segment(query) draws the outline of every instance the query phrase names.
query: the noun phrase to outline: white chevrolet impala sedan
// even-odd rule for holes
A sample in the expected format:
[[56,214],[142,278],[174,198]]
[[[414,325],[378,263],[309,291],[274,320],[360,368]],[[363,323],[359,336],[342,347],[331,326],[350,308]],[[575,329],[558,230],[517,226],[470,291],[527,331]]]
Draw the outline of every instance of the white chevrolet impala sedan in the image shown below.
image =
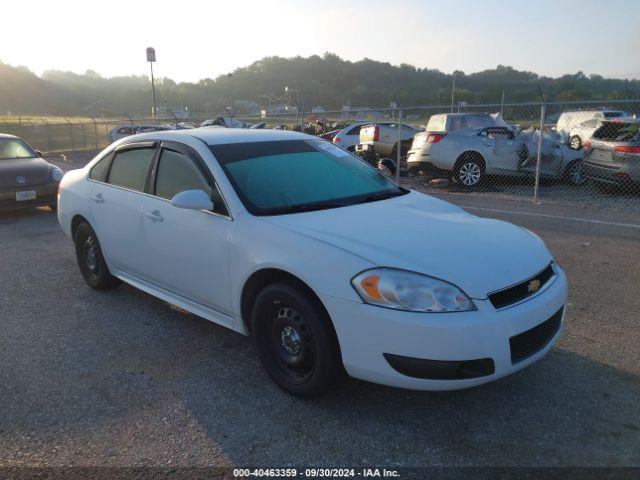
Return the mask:
[[80,271],[86,282],[98,291],[113,288],[123,281],[197,315],[251,337],[263,366],[278,385],[295,395],[311,397],[326,392],[344,371],[354,377],[391,386],[424,390],[447,390],[471,387],[508,375],[542,358],[554,344],[562,327],[567,289],[566,277],[539,237],[525,229],[502,221],[476,217],[444,201],[399,187],[357,157],[325,141],[297,132],[269,130],[194,129],[149,133],[127,137],[108,147],[84,168],[66,173],[59,188],[58,215],[63,230],[74,242]]

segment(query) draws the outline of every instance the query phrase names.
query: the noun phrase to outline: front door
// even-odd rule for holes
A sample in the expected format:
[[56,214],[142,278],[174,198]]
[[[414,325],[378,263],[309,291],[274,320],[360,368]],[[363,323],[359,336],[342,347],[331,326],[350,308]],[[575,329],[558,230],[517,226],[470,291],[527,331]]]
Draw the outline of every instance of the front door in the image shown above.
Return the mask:
[[[219,312],[230,315],[231,309],[229,278],[229,239],[233,223],[209,171],[197,154],[186,146],[173,142],[163,142],[160,153],[153,171],[149,196],[144,196],[142,208],[142,228],[150,281],[160,287]],[[210,195],[214,204],[214,211],[199,211],[175,208],[169,201],[181,191],[203,189]]]

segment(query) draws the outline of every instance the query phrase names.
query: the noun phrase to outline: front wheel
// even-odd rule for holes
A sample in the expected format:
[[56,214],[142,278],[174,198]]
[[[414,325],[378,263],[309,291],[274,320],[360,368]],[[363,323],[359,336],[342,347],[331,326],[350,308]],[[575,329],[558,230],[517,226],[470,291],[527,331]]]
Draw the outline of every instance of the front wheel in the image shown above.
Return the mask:
[[86,283],[91,287],[98,290],[107,290],[115,288],[120,284],[120,280],[111,275],[103,256],[96,234],[90,226],[86,223],[82,223],[77,228],[74,235],[74,240],[77,260],[82,275]]
[[317,300],[301,289],[286,283],[278,283],[266,287],[258,296],[253,307],[251,320],[253,341],[262,364],[274,381],[283,389],[297,396],[310,398],[319,396],[327,392],[337,380],[341,371],[337,341],[331,327],[330,320]]

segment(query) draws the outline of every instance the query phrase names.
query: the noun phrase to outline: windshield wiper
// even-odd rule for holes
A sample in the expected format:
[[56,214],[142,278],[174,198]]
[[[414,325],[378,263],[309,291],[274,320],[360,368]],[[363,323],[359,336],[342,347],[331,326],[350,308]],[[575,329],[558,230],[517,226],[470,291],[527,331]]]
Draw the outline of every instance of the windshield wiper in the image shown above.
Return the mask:
[[404,195],[409,192],[401,191],[397,191],[393,192],[382,192],[374,194],[369,195],[363,198],[362,203],[371,202],[382,200],[395,197]]
[[343,207],[349,205],[349,203],[333,201],[325,202],[307,204],[293,205],[276,208],[269,212],[269,214],[280,214],[293,213],[306,212],[334,208]]

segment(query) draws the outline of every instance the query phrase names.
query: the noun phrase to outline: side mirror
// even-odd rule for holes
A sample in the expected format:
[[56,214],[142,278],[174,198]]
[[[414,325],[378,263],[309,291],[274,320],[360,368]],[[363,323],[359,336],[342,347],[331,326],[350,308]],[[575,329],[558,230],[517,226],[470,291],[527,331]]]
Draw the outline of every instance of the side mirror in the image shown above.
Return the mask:
[[35,150],[36,155],[41,158],[43,158],[43,152],[39,150]]
[[175,207],[183,209],[196,210],[213,210],[214,205],[208,194],[204,191],[199,189],[197,190],[189,190],[178,193],[171,200],[171,204]]
[[397,167],[395,161],[390,158],[384,158],[378,161],[378,170],[385,176],[391,176],[395,175]]

